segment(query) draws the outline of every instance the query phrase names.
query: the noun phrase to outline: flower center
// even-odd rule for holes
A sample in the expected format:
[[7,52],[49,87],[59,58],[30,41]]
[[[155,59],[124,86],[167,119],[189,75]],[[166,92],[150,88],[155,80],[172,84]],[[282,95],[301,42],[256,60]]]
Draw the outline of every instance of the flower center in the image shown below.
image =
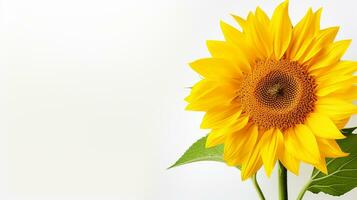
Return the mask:
[[238,98],[237,98],[242,106],[243,112],[248,114],[253,122],[263,129],[267,130],[271,128],[278,128],[282,130],[285,130],[305,121],[309,113],[310,113],[314,110],[316,99],[316,86],[315,79],[311,76],[310,76],[305,67],[296,62],[285,60],[276,61],[272,60],[268,60],[264,61],[260,60],[256,62],[251,74],[248,74],[243,80],[241,87],[238,92]]
[[257,100],[262,104],[273,109],[282,109],[287,107],[293,103],[292,101],[295,99],[297,90],[297,83],[294,78],[291,77],[287,74],[281,71],[272,71],[263,77],[261,79],[257,84],[255,90],[254,94]]

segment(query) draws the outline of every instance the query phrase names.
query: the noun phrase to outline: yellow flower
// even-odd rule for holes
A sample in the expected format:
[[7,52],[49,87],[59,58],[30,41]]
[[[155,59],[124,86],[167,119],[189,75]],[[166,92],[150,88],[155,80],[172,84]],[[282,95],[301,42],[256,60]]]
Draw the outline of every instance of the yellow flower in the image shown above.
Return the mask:
[[345,138],[339,131],[345,125],[351,116],[357,112],[356,108],[352,103],[357,97],[356,78],[353,74],[357,68],[357,62],[340,60],[351,41],[349,40],[334,41],[339,28],[335,27],[320,29],[321,8],[315,12],[310,9],[299,23],[293,27],[288,14],[288,0],[277,7],[270,19],[258,6],[255,12],[250,12],[246,20],[237,16],[233,16],[241,27],[241,31],[221,21],[221,27],[226,41],[208,41],[207,46],[212,57],[201,59],[193,62],[189,65],[204,78],[194,85],[189,96],[185,100],[189,103],[186,109],[206,112],[200,128],[211,129],[205,146],[210,147],[220,144],[224,144],[224,158],[227,164],[233,166],[242,166],[242,179],[246,179],[256,173],[263,165],[269,177],[276,162],[279,161],[290,171],[298,175],[299,165],[301,161],[311,164],[323,172],[327,173],[325,157],[342,157],[347,155],[339,147],[335,140]]

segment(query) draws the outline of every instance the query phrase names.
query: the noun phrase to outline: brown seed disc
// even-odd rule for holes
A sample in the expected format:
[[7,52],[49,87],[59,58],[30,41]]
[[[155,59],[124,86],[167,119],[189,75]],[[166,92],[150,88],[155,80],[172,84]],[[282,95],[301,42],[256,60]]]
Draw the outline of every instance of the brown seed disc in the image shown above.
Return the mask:
[[238,93],[238,100],[242,106],[243,112],[249,115],[252,121],[262,129],[267,130],[271,128],[278,128],[281,130],[285,130],[294,126],[297,124],[304,123],[309,113],[313,112],[314,110],[316,99],[316,83],[314,78],[309,74],[304,66],[296,62],[290,61],[284,59],[279,61],[269,60],[264,61],[260,60],[256,62],[251,74],[247,74],[244,78]]

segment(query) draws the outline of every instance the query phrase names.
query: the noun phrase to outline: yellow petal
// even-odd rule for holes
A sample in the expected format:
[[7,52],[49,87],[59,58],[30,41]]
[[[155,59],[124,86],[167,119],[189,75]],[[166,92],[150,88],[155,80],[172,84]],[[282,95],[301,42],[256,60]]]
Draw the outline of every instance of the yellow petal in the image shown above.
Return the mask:
[[348,155],[350,155],[349,154],[342,151],[339,146],[336,142],[335,140],[326,139],[320,138],[316,138],[317,140],[318,145],[320,149],[321,154],[322,154],[326,157],[336,158],[339,157],[344,157]]
[[334,71],[332,72],[335,73],[343,75],[351,75],[355,72],[357,71],[357,62],[353,61],[341,61],[330,70]]
[[326,116],[322,114],[316,113],[311,113],[307,119],[307,124],[308,126],[314,134],[315,135],[322,138],[331,139],[342,139],[346,137],[341,133],[333,122]]
[[238,132],[242,129],[246,127],[248,123],[249,117],[245,116],[240,116],[240,113],[236,113],[225,122],[224,126],[214,129],[209,135],[207,139],[206,146],[207,147],[211,147],[223,143],[223,138],[225,141],[227,135],[228,135],[234,132]]
[[266,13],[259,7],[257,7],[256,10],[255,14],[260,23],[268,26],[268,28],[270,24],[270,20]]
[[211,91],[218,86],[217,85],[215,82],[204,79],[202,80],[201,80],[193,86],[191,90],[190,95],[185,98],[185,101],[190,102],[195,101],[193,100],[197,99]]
[[321,88],[335,84],[341,82],[345,81],[349,79],[353,78],[352,74],[342,74],[334,72],[335,71],[330,70],[331,73],[327,74],[320,74],[320,75],[315,77],[316,79],[316,83],[317,83],[319,88]]
[[252,152],[257,140],[258,134],[258,127],[254,125],[250,125],[238,131],[230,133],[227,137],[225,142],[224,149],[224,159],[228,165],[236,166],[239,165],[247,159],[250,152]]
[[305,56],[300,60],[303,64],[304,63],[309,60],[315,56],[326,46],[333,42],[338,32],[339,28],[340,27],[333,27],[329,28],[319,31],[318,35],[314,39],[312,43],[305,53]]
[[286,144],[285,146],[286,148],[289,152],[291,154],[298,159],[306,162],[312,164],[316,164],[318,163],[320,159],[320,155],[319,151],[315,137],[308,127],[302,124],[298,124],[292,129],[294,130],[287,130],[284,136],[284,140]]
[[220,24],[223,34],[227,42],[229,42],[238,46],[240,46],[245,39],[245,35],[241,32],[232,26],[222,21],[221,20]]
[[226,132],[223,132],[218,129],[215,129],[211,131],[207,137],[206,143],[205,146],[207,148],[213,147],[220,144],[223,144],[226,138]]
[[186,110],[200,111],[205,111],[218,107],[230,106],[234,98],[236,98],[236,86],[228,84],[220,83],[216,83],[216,86],[212,89],[208,91],[201,94],[197,94],[194,96],[190,95],[189,102],[189,103],[186,108]]
[[238,66],[239,71],[250,72],[251,68],[250,69],[250,64],[244,53],[239,49],[234,46],[222,41],[207,41],[207,46],[209,51],[214,58],[220,58],[231,61],[233,63],[237,66]]
[[242,180],[245,180],[253,175],[259,170],[262,165],[262,160],[260,155],[260,151],[261,147],[258,142],[251,152],[247,160],[243,162],[241,172]]
[[335,125],[336,123],[337,128],[341,129],[345,127],[348,122],[350,118],[348,117],[349,118],[345,118],[343,119],[334,121]]
[[343,99],[348,102],[351,102],[357,99],[357,87],[355,86],[348,86],[350,87],[345,87],[345,88],[330,94],[328,95],[331,96],[333,98],[339,99]]
[[255,53],[251,44],[248,40],[247,36],[232,26],[222,21],[220,23],[222,31],[226,41],[231,44],[240,49],[241,49],[241,52],[243,52],[249,62],[250,63],[254,63],[254,62],[256,59],[257,58]]
[[[309,17],[311,18],[306,20],[301,22],[307,22],[304,25],[305,29],[308,23],[309,25],[308,30],[303,30],[307,31],[305,36],[303,36],[303,41],[301,42],[301,46],[297,49],[296,54],[290,54],[295,57],[294,58],[293,60],[299,61],[300,63],[304,63],[305,58],[310,51],[312,47],[316,37],[316,35],[320,30],[320,19],[322,11],[322,9],[320,9],[314,13]],[[309,16],[309,13],[306,15]],[[294,29],[297,28],[296,26]]]
[[[223,82],[219,83],[218,82],[214,83],[211,82],[213,81],[205,80],[205,79],[197,83],[201,85],[196,85],[193,87],[189,96],[184,99],[188,102],[193,103],[199,101],[206,101],[210,99],[214,99],[218,102],[223,103],[223,102],[230,103],[232,99],[236,97],[236,86],[232,84]],[[217,104],[220,106],[218,107],[226,106],[222,104]]]
[[[239,23],[243,30],[243,34],[246,36],[245,39],[246,44],[248,44],[249,49],[245,49],[245,51],[247,51],[251,52],[249,55],[250,62],[253,63],[258,59],[266,59],[268,54],[264,52],[264,48],[262,48],[262,45],[258,42],[262,39],[257,36],[257,32],[256,27],[257,26],[256,21],[260,21],[254,16],[253,12],[248,13],[247,21],[242,18],[238,16],[233,15],[234,19]],[[264,27],[266,27],[267,26],[261,25],[263,26],[258,28],[260,33],[262,28],[264,31]],[[263,34],[264,37],[268,37],[272,34],[268,33],[266,36]]]
[[258,19],[258,17],[254,17],[253,15],[249,15],[249,18],[248,18],[251,31],[250,35],[255,44],[257,50],[261,52],[262,55],[266,58],[270,58],[273,52],[273,38],[271,33],[269,29],[269,23],[266,22],[267,19],[265,18],[263,14],[259,17],[263,19]]
[[276,59],[280,59],[284,54],[289,46],[292,35],[292,26],[289,15],[288,14],[288,1],[285,1],[276,8],[272,17],[271,24],[271,31],[273,35],[274,52],[275,56]]
[[203,58],[205,59],[200,59],[191,63],[190,64],[191,68],[204,77],[208,79],[216,80],[229,79],[237,79],[241,77],[242,73],[234,63],[228,60],[223,59],[219,58]]
[[322,8],[320,8],[315,12],[314,17],[314,26],[313,28],[315,32],[319,31],[320,29],[320,21],[322,12]]
[[315,70],[312,71],[311,74],[316,77],[323,77],[331,75],[329,74],[344,75],[352,75],[356,70],[357,72],[357,62],[351,61],[347,61],[343,60],[345,61],[341,61],[328,67],[322,68]]
[[350,118],[352,114],[356,114],[357,112],[357,107],[351,102],[347,102],[340,99],[333,98],[329,98],[323,97],[325,98],[319,98],[319,99],[316,103],[316,112],[322,113],[328,116],[339,128],[344,128],[340,126],[344,124],[345,122],[346,124],[346,119]]
[[278,156],[278,152],[279,146],[281,146],[283,138],[283,136],[279,129],[272,129],[264,133],[260,141],[262,144],[261,156],[263,161],[265,170],[268,176],[269,177],[270,177]]
[[299,168],[300,164],[299,160],[295,158],[292,154],[289,153],[286,147],[285,146],[279,154],[279,159],[284,166],[290,171],[296,175],[299,175]]
[[322,96],[326,96],[334,92],[345,89],[347,87],[349,87],[356,83],[357,83],[357,77],[351,76],[343,76],[338,77],[333,80],[334,81],[329,82],[325,82],[326,85],[326,83],[329,84],[321,87],[318,87],[317,93],[316,94],[321,97]]
[[330,45],[325,49],[324,49],[322,54],[311,61],[309,69],[309,71],[315,70],[320,68],[327,67],[338,62],[341,58],[349,46],[351,42],[351,40],[341,40]]
[[[354,114],[357,113],[357,106],[353,104],[340,99],[324,97],[325,98],[319,98],[316,104],[316,108],[318,112],[321,112],[329,114],[334,114],[345,113],[348,115]],[[336,112],[331,112],[334,111]]]
[[242,44],[245,48],[242,49],[244,49],[248,48],[244,46],[248,45],[247,44],[246,39],[246,35],[234,27],[228,24],[223,21],[220,21],[220,23],[221,29],[225,39],[228,43],[233,44],[238,47],[242,47]]
[[247,115],[242,114],[238,120],[232,121],[232,123],[231,123],[225,127],[231,131],[229,132],[235,132],[239,131],[247,125],[249,120],[249,116]]
[[212,129],[219,128],[233,117],[237,117],[234,119],[238,119],[239,116],[241,112],[241,108],[238,106],[230,106],[223,108],[217,107],[219,108],[214,108],[212,109],[207,111],[202,121],[201,126],[202,129]]
[[239,131],[239,130],[244,128],[247,124],[249,119],[248,117],[242,117],[238,119],[239,115],[237,112],[228,122],[227,122],[225,126],[217,129],[215,129],[209,134],[206,142],[206,146],[207,148],[211,147],[224,143],[225,140],[227,135],[228,135],[234,131]]
[[298,58],[296,58],[296,56],[299,50],[302,51],[305,49],[301,49],[301,46],[306,43],[306,40],[308,40],[313,37],[314,33],[311,29],[311,25],[313,21],[313,13],[311,8],[310,8],[307,13],[304,17],[293,29],[292,39],[289,50],[289,54],[291,59],[294,60],[298,60]]
[[235,15],[232,14],[232,16],[242,28],[243,29],[243,33],[245,33],[247,28],[247,21],[239,16]]
[[314,167],[317,168],[317,169],[325,174],[329,173],[328,172],[326,164],[325,158],[322,154],[321,156],[318,163],[314,164]]
[[258,7],[256,11],[256,16],[251,12],[250,12],[246,21],[239,17],[234,16],[237,21],[242,25],[245,37],[245,40],[248,45],[249,42],[249,49],[245,49],[248,51],[254,52],[254,57],[253,55],[249,55],[251,62],[256,60],[258,58],[265,59],[271,56],[273,50],[272,45],[272,35],[269,29],[269,23],[270,25],[269,19],[263,11]]

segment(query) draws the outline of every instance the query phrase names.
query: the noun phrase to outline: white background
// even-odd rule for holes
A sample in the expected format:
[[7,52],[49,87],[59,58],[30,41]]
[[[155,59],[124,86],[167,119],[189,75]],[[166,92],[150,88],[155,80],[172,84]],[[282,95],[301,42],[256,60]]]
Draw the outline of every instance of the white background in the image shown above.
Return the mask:
[[[191,61],[208,55],[205,45],[205,39],[222,39],[219,24],[220,18],[234,25],[229,13],[245,16],[259,5],[270,14],[280,1],[234,0],[156,0],[150,1],[96,0],[63,0],[59,1],[39,0],[1,0],[0,5],[0,100],[0,199],[8,200],[114,200],[217,200],[258,199],[250,181],[241,182],[239,171],[219,163],[197,163],[170,170],[166,170],[195,140],[205,135],[206,131],[198,130],[202,114],[184,111],[185,103],[182,99],[189,93],[187,88],[200,79],[186,64]],[[339,37],[357,39],[356,4],[353,0],[313,1],[303,1],[291,0],[290,11],[293,23],[297,22],[311,5],[315,9],[324,6],[322,21],[323,27],[341,25]],[[300,177],[289,176],[291,199],[295,197],[310,173],[311,168],[303,165]],[[268,199],[277,199],[276,173],[269,180],[260,172],[259,179]],[[357,60],[357,43],[353,43],[344,58]],[[307,194],[305,199],[336,199],[325,195]],[[356,190],[337,199],[353,199],[357,194]]]

